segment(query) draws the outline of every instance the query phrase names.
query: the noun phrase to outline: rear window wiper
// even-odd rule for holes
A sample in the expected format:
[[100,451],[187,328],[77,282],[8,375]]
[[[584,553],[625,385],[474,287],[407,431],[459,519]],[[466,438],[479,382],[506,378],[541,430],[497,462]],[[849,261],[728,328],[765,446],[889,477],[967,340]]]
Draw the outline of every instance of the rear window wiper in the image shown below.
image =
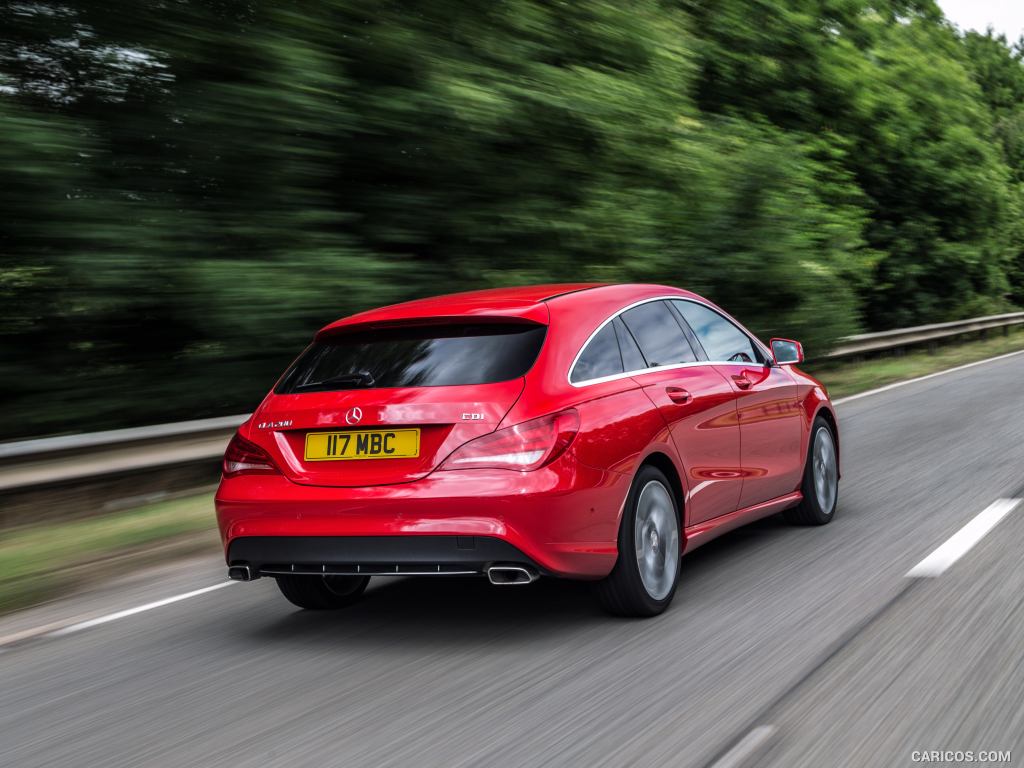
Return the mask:
[[353,385],[366,388],[374,387],[375,382],[375,378],[369,371],[360,371],[344,374],[318,381],[294,386],[292,390],[296,391],[334,386]]

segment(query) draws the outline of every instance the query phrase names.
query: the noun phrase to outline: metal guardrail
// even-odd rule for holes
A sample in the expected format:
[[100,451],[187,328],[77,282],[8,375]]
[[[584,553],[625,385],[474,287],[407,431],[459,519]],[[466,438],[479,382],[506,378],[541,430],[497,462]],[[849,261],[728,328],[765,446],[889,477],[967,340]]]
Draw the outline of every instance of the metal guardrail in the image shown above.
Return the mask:
[[33,455],[52,455],[53,451],[66,452],[173,437],[184,435],[192,437],[205,433],[235,429],[248,418],[248,414],[231,416],[81,434],[15,441],[0,444],[0,462],[21,457],[29,457]]
[[[234,431],[249,415],[241,415],[76,435],[0,443],[0,493],[85,481],[127,473],[193,463],[210,463],[219,458]],[[951,337],[1024,323],[1024,311],[845,337],[836,349],[826,355],[825,359],[838,359],[897,349]]]
[[880,332],[857,335],[843,338],[839,346],[824,357],[828,359],[837,359],[875,352],[892,350],[953,337],[964,334],[1008,327],[1024,323],[1024,312],[1010,313]]
[[231,436],[248,414],[93,433],[26,440],[0,444],[0,494],[14,491],[80,482],[158,469],[213,462],[221,456]]

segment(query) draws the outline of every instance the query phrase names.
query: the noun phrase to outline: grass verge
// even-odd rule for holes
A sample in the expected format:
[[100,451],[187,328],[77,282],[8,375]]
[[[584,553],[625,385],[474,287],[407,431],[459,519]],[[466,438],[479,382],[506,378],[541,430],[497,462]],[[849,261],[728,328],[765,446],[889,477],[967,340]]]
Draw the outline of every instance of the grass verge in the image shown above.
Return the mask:
[[910,351],[905,354],[871,358],[858,362],[809,363],[800,367],[822,381],[827,387],[831,398],[837,399],[888,384],[906,380],[1007,353],[1024,349],[1024,329],[1019,326],[1011,329],[1007,337],[994,330],[987,340],[975,338],[938,347],[932,352],[923,349]]
[[199,495],[155,503],[142,507],[74,521],[26,526],[0,533],[0,614],[39,602],[89,582],[138,567],[138,558],[147,560],[175,557],[203,550],[214,551],[216,540],[212,493],[207,492]]

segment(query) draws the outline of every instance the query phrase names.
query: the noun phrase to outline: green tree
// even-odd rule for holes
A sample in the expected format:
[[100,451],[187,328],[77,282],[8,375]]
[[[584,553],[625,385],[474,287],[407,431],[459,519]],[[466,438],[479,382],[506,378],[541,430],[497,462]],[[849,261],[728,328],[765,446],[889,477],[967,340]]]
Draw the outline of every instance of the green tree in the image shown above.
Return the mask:
[[956,34],[932,0],[642,0],[626,5],[605,0],[566,3],[376,0],[111,2],[101,4],[19,3],[0,7],[0,276],[4,395],[20,416],[0,437],[117,426],[249,409],[320,324],[369,306],[458,289],[540,281],[615,280],[659,281],[692,288],[716,299],[760,334],[800,337],[814,356],[861,327],[879,328],[988,312],[1024,300],[1024,93],[1021,48],[992,35]]

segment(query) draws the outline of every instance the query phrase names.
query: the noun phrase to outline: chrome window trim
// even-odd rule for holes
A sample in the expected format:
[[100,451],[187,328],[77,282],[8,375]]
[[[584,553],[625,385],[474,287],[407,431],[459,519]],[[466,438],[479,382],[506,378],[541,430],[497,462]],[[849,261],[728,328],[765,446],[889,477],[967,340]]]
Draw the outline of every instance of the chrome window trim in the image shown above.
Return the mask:
[[[751,341],[754,346],[762,351],[770,362],[772,355],[761,342],[708,303],[684,296],[674,295],[665,295],[640,300],[618,310],[602,322],[581,346],[570,365],[566,378],[570,386],[577,388],[608,382],[653,372],[711,365],[763,365],[755,362],[751,363],[732,361],[716,361],[712,360],[688,362],[652,367],[624,372],[577,382],[571,380],[572,373],[582,355],[597,334],[616,318],[635,307],[651,302],[673,300],[686,301],[703,306],[713,312],[732,325]],[[771,367],[769,363],[762,367]]]

